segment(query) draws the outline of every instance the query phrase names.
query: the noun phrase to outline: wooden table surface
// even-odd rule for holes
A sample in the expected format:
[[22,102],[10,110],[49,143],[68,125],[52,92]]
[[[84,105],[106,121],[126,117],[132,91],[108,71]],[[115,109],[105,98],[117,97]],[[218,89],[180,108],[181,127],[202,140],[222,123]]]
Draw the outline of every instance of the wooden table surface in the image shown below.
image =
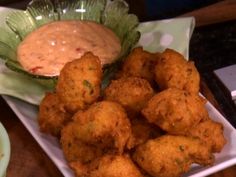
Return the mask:
[[[7,177],[61,177],[63,176],[57,168],[45,153],[40,147],[31,135],[26,129],[13,112],[0,96],[0,111],[1,113],[0,120],[7,130],[10,138],[11,144],[11,156],[9,166],[7,172]],[[196,14],[194,11],[193,15],[197,17],[197,25],[204,25],[221,21],[225,19],[230,20],[235,19],[236,17],[235,11],[230,10],[228,11],[224,9],[224,12],[229,12],[229,14],[224,15],[224,19],[215,17],[216,14],[208,13],[210,17],[214,19],[207,22],[204,22],[207,20],[201,16],[203,12],[201,11]],[[236,177],[236,165],[228,168],[214,174],[209,177]],[[202,92],[207,98],[216,108],[220,109],[210,90],[208,88],[205,82],[201,83]],[[235,8],[236,2],[235,0],[234,1],[233,5],[231,4],[229,9]],[[221,8],[226,7],[222,4],[216,8]],[[233,2],[232,0],[227,2],[228,4]],[[186,14],[183,16],[188,16],[193,14]],[[206,12],[206,8],[204,12]],[[214,13],[214,7],[213,10]]]

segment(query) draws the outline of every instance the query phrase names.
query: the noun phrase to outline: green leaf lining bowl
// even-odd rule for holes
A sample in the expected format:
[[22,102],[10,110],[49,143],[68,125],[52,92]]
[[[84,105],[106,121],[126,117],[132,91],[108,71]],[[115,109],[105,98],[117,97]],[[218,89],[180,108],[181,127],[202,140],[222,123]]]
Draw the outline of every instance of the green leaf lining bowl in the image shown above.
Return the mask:
[[8,135],[5,129],[1,123],[0,124],[0,177],[5,177],[6,175],[6,170],[8,166],[10,157],[10,143]]
[[[5,63],[8,68],[19,73],[26,75],[50,88],[54,88],[57,78],[57,77],[44,76],[31,74],[24,69],[17,60],[17,48],[20,43],[27,35],[41,26],[54,21],[65,20],[90,20],[104,25],[112,30],[119,38],[121,42],[121,52],[115,61],[120,61],[131,49],[138,41],[140,37],[140,32],[135,29],[139,23],[137,16],[129,13],[128,14],[129,8],[127,4],[124,0],[116,0],[112,1],[106,0],[57,0],[53,2],[49,0],[32,0],[25,11],[15,11],[9,14],[6,19],[6,23],[9,28],[0,29],[1,36],[0,39],[0,57],[5,60]],[[104,68],[104,83],[107,83],[115,67],[117,62],[114,63]]]

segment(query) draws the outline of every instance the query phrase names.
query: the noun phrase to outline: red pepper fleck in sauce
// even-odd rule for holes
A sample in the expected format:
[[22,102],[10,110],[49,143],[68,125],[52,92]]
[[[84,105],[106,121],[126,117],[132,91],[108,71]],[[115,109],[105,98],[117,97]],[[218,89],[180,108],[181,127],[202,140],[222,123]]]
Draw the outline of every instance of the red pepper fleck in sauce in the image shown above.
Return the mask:
[[35,67],[30,69],[29,71],[32,73],[35,73],[39,70],[44,68],[41,66],[37,66]]

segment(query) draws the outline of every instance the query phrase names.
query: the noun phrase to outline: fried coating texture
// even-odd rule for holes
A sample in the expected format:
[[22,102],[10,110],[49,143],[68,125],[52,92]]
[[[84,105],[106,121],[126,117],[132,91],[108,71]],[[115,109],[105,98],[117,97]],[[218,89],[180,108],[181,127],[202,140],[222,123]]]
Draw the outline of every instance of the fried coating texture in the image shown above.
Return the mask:
[[57,86],[56,87],[56,91],[59,96],[60,100],[65,104],[65,107],[68,111],[73,113],[80,109],[84,109],[88,105],[96,101],[100,94],[100,89],[102,73],[102,69],[101,64],[99,58],[95,56],[90,52],[88,52],[79,59],[73,60],[72,62],[68,62],[63,68],[60,73],[58,80]]
[[85,111],[76,113],[73,117],[76,125],[75,128],[77,138],[84,142],[98,146],[104,149],[109,149],[109,148],[118,153],[122,153],[131,134],[131,127],[130,122],[123,107],[117,103],[109,101],[102,101],[96,103],[91,106]]
[[179,53],[175,51],[170,49],[166,49],[161,55],[160,59],[158,60],[157,61],[155,68],[155,80],[159,86],[162,90],[169,88],[177,88],[185,90],[191,93],[199,93],[200,78],[199,74],[193,62],[191,61],[186,61],[183,56]]
[[101,149],[89,144],[87,144],[78,139],[75,135],[74,126],[76,126],[74,122],[71,122],[62,129],[60,143],[61,141],[61,144],[64,155],[68,162],[75,162],[83,164],[88,163],[97,158],[101,156],[103,153]]
[[188,131],[197,125],[200,121],[208,118],[208,114],[205,105],[205,101],[198,95],[194,95],[182,90],[174,88],[169,88],[157,94],[151,98],[146,106],[142,111],[143,115],[146,117],[149,122],[155,124],[170,134],[183,135],[187,135]]
[[226,140],[223,133],[223,125],[210,119],[199,123],[197,126],[190,130],[189,135],[190,136],[195,137],[200,139],[206,143],[206,145],[208,145],[212,152],[220,152],[223,148],[226,143]]
[[64,106],[63,105],[59,100],[58,95],[55,93],[46,93],[43,99],[40,104],[39,108],[38,121],[40,129],[40,131],[41,131],[48,134],[59,137],[60,135],[61,130],[66,124],[72,120],[72,118],[71,120],[72,115],[64,110]]
[[128,149],[131,149],[135,147],[140,144],[142,144],[149,140],[149,139],[153,139],[158,137],[164,134],[164,132],[158,127],[153,124],[149,123],[146,119],[141,116],[139,116],[139,117],[131,119],[131,125],[132,133],[130,138],[129,139],[127,146]]
[[105,89],[104,95],[104,99],[107,100],[114,101],[120,103],[126,110],[130,118],[131,117],[142,110],[141,109],[145,106],[148,101],[154,94],[154,92],[148,81],[144,79],[136,77],[128,77],[126,78],[121,78],[117,80],[113,80],[109,86]]
[[153,140],[149,140],[148,142],[137,147],[136,151],[134,153],[133,158],[138,164],[142,168],[153,177],[178,177],[189,170],[192,163],[197,163],[203,165],[210,165],[214,162],[214,158],[207,146],[201,141],[199,139],[181,136],[165,135]]
[[154,69],[155,63],[159,57],[160,55],[160,53],[151,53],[147,51],[143,50],[143,48],[141,47],[137,47],[135,48],[134,48],[124,61],[125,61],[122,67],[122,69],[120,73],[117,75],[120,77],[128,77],[132,76],[139,77],[143,78],[147,80],[151,83],[155,82],[154,81]]
[[[139,170],[132,161],[128,155],[106,155],[95,161],[88,166],[90,167],[85,168],[81,168],[80,164],[72,163],[71,165],[72,167],[75,171],[77,176],[92,177],[143,177]],[[84,171],[80,170],[83,169]]]

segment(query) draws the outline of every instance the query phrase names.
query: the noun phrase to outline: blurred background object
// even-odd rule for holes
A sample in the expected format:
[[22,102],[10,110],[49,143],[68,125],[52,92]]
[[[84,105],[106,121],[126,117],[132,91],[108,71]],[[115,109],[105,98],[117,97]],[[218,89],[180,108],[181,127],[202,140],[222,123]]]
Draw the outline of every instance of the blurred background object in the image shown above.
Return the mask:
[[213,3],[220,1],[221,0],[147,0],[147,8],[148,16],[151,18],[157,19],[158,17],[159,19],[166,18],[172,18],[184,13],[192,11],[195,9],[198,9],[202,7],[207,6]]
[[[184,13],[197,9],[223,0],[126,0],[126,1],[130,6],[130,12],[131,12],[138,15],[140,19],[140,21],[155,20],[168,18],[172,18],[180,15]],[[30,1],[31,0],[0,0],[0,5],[3,6],[9,6],[15,8],[24,9],[26,6]]]
[[[183,14],[187,15],[194,15],[194,16],[198,15],[197,18],[201,18],[201,21],[204,21],[204,19],[209,19],[208,15],[213,15],[217,17],[220,16],[224,17],[227,21],[227,16],[224,16],[229,14],[229,12],[226,13],[215,7],[215,4],[218,3],[220,8],[224,8],[225,10],[225,6],[229,10],[231,15],[236,11],[235,6],[231,5],[235,5],[236,0],[134,0],[126,0],[130,7],[130,12],[136,14],[141,22],[143,21],[160,20],[160,19],[173,18],[179,16]],[[0,0],[0,6],[6,6],[14,8],[23,9],[25,9],[27,5],[31,0]],[[194,14],[188,14],[188,12],[191,12],[197,9],[204,9],[200,15],[199,14],[198,12]],[[208,8],[213,7],[209,12],[205,10],[204,7]],[[217,11],[213,14],[208,13],[210,12],[214,12],[215,9]],[[230,8],[227,6],[233,6]],[[209,5],[214,5],[214,7],[213,6]],[[55,0],[50,0],[53,1]],[[203,22],[206,23],[208,22]]]
[[21,9],[25,9],[27,5],[30,1],[31,0],[0,0],[0,6],[5,6],[15,8]]
[[220,1],[222,0],[134,0],[126,0],[130,5],[130,11],[138,15],[140,19],[140,21],[159,20],[159,19],[172,18],[180,15],[194,10]]

